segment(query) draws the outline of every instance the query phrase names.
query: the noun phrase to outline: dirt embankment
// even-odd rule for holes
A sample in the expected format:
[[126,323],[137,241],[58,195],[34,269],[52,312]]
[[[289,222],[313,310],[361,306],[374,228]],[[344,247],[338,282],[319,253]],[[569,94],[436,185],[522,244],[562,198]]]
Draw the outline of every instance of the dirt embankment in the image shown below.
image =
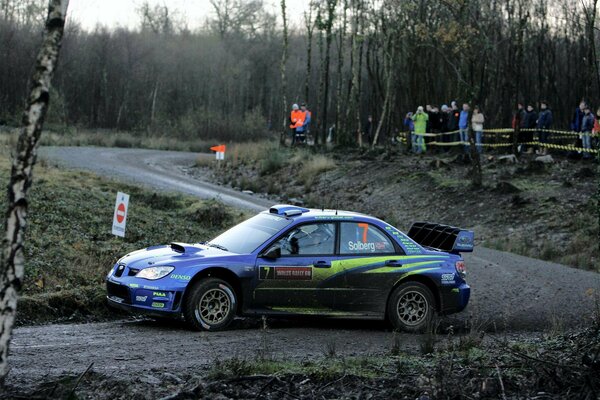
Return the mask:
[[306,206],[350,209],[378,216],[403,229],[409,228],[412,222],[421,220],[432,221],[473,229],[479,244],[489,247],[590,270],[600,271],[600,254],[597,243],[598,225],[595,196],[598,178],[595,164],[557,156],[548,164],[536,161],[534,155],[524,155],[515,163],[500,159],[500,155],[485,155],[483,160],[484,188],[473,189],[470,182],[471,168],[458,154],[444,153],[437,155],[416,156],[402,153],[397,150],[334,151],[317,155],[308,150],[292,150],[273,147],[255,151],[241,147],[231,149],[229,160],[218,167],[202,158],[190,173],[213,182],[219,182],[237,189],[269,193],[274,201],[295,202]]

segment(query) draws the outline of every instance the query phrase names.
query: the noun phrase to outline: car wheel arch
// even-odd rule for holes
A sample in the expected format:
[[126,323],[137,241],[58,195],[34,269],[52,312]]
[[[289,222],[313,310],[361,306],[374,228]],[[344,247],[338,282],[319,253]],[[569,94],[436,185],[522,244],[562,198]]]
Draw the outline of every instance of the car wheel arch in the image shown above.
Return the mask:
[[189,282],[184,292],[182,300],[183,300],[182,304],[185,304],[186,295],[187,297],[191,291],[187,290],[191,288],[198,282],[207,278],[218,278],[228,283],[233,288],[238,305],[238,313],[242,310],[243,294],[240,280],[234,272],[226,268],[218,266],[204,268],[196,273]]
[[[393,286],[388,293],[387,299],[385,304],[388,304],[390,297],[396,288],[401,285],[407,283],[411,282],[415,282],[420,283],[424,285],[430,290],[435,302],[434,308],[438,313],[441,308],[441,299],[439,289],[438,287],[432,279],[426,276],[422,275],[412,275],[405,278],[398,280]],[[387,313],[387,306],[386,308],[386,315]]]

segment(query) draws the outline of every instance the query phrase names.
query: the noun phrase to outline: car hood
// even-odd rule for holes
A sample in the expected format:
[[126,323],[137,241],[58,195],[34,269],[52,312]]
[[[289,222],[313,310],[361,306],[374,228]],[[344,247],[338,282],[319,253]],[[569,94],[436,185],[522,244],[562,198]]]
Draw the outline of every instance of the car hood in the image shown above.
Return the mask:
[[135,251],[126,255],[117,262],[126,265],[130,268],[141,269],[153,266],[170,265],[176,266],[178,264],[187,263],[193,261],[210,261],[235,256],[236,254],[200,244],[173,243],[169,245],[154,246],[144,249]]

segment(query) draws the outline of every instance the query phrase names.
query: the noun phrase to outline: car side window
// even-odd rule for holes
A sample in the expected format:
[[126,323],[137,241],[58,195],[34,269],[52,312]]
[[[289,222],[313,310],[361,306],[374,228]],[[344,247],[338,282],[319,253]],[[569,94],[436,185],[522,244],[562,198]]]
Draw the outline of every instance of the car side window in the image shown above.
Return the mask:
[[284,237],[277,241],[273,246],[280,246],[282,256],[297,255],[333,255],[335,244],[335,224],[329,223],[316,223],[314,224],[306,224],[298,227],[286,233]]
[[341,229],[340,234],[340,254],[380,254],[395,253],[395,247],[388,237],[378,228],[371,224],[366,223],[344,222],[340,224]]

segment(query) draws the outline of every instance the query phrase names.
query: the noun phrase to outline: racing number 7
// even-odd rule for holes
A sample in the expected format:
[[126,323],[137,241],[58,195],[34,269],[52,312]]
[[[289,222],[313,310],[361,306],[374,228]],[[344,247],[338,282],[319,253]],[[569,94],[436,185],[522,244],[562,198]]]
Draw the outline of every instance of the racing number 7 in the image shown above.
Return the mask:
[[358,223],[358,227],[363,228],[363,238],[362,242],[365,243],[367,242],[367,236],[369,225],[366,223]]

